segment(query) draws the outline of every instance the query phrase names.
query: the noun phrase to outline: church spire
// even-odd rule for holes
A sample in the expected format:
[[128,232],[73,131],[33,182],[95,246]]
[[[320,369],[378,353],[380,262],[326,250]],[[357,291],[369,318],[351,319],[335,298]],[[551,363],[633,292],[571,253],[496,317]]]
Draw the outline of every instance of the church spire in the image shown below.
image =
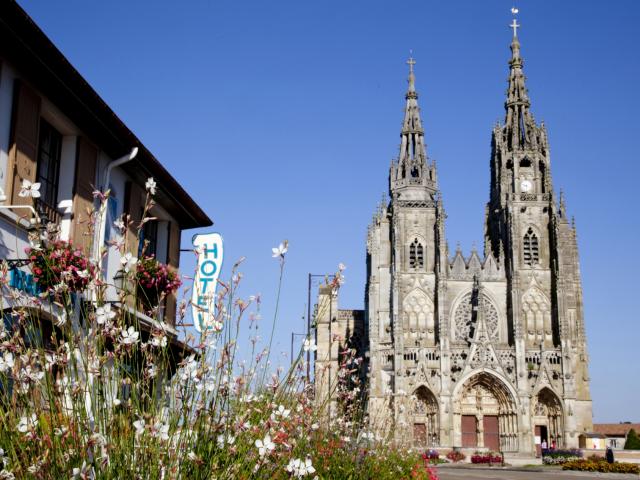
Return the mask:
[[424,131],[422,127],[418,102],[418,95],[415,88],[415,81],[414,66],[417,62],[411,57],[405,62],[409,65],[408,88],[405,96],[406,102],[404,119],[401,134],[401,143],[399,159],[400,165],[406,169],[407,176],[416,177],[421,176],[422,172],[426,165],[426,151],[424,141]]
[[403,122],[401,132],[401,140],[398,161],[393,163],[391,177],[395,187],[406,185],[419,185],[430,186],[435,191],[435,165],[428,165],[424,135],[418,102],[418,94],[415,87],[415,78],[414,67],[416,63],[412,56],[406,62],[409,67],[408,85],[405,97],[406,102]]
[[507,129],[507,139],[511,149],[522,149],[531,145],[533,140],[531,131],[534,125],[533,117],[529,110],[530,106],[530,102],[527,89],[525,85],[525,77],[523,71],[524,61],[520,54],[520,43],[517,34],[517,30],[520,26],[517,22],[515,15],[519,12],[515,8],[511,10],[514,15],[513,22],[509,25],[513,30],[513,35],[511,45],[512,56],[509,62],[510,67],[509,82],[507,93],[507,98],[505,104],[506,114],[505,125]]

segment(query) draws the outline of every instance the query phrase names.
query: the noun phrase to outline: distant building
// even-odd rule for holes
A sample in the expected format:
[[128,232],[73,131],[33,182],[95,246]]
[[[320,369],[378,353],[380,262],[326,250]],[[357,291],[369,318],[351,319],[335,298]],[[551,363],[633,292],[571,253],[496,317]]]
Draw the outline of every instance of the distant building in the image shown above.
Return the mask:
[[[111,190],[106,213],[105,243],[114,237],[113,221],[124,213],[140,222],[145,195],[145,181],[152,176],[157,182],[156,204],[150,214],[158,219],[145,225],[142,236],[149,242],[147,251],[172,268],[179,267],[181,231],[187,229],[209,226],[213,223],[194,200],[118,117],[15,1],[5,1],[0,3],[0,184],[7,198],[0,206],[0,259],[9,261],[11,285],[32,295],[37,292],[28,268],[24,265],[25,249],[29,244],[27,235],[32,226],[27,219],[34,217],[30,210],[5,206],[31,204],[32,199],[18,196],[23,179],[41,183],[41,197],[36,200],[36,208],[43,221],[62,224],[61,236],[84,250],[87,256],[94,254],[94,237],[88,233],[90,211],[96,206],[92,191],[101,188]],[[176,353],[184,350],[176,329],[176,298],[168,298],[160,313],[161,324],[155,325],[165,330]],[[120,266],[120,252],[111,246],[104,264],[107,279],[111,284]],[[134,160],[111,170],[108,185],[104,185],[108,164],[130,152],[134,146],[140,150]],[[139,311],[134,311],[142,328],[151,329],[154,321]],[[3,289],[2,308],[8,311],[12,305],[13,299]],[[139,248],[133,233],[129,248],[135,255]],[[106,300],[117,302],[116,290],[111,287]],[[49,324],[43,327],[45,334],[53,327]]]
[[[543,444],[577,448],[580,433],[592,431],[592,408],[576,228],[567,215],[564,197],[557,195],[552,181],[550,145],[545,124],[534,121],[525,80],[519,40],[514,27],[504,123],[496,125],[491,134],[490,191],[486,207],[483,251],[464,256],[458,247],[451,256],[445,232],[445,207],[439,190],[436,163],[428,159],[411,58],[399,156],[391,164],[389,172],[389,202],[385,198],[376,211],[367,236],[367,279],[364,312],[341,311],[333,293],[323,288],[318,302],[316,379],[322,386],[334,380],[342,346],[355,345],[368,360],[367,409],[372,428],[379,432],[395,432],[395,439],[422,448],[432,447],[486,449],[530,456]],[[465,159],[460,159],[459,182],[475,181],[463,174]],[[464,68],[451,74],[470,75]]]
[[606,446],[615,449],[624,449],[626,440],[630,430],[633,429],[640,434],[640,423],[622,422],[624,423],[602,424],[593,424],[593,431],[598,434],[603,435],[606,439]]

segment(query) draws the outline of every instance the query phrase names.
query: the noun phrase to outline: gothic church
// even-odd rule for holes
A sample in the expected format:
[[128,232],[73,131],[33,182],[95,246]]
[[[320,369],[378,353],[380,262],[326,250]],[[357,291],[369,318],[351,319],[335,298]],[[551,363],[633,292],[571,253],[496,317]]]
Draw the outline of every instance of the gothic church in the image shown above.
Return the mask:
[[367,358],[367,411],[372,430],[394,432],[395,438],[418,447],[486,449],[531,456],[544,442],[561,447],[577,447],[581,433],[593,430],[581,283],[575,226],[568,220],[564,199],[556,196],[552,182],[549,141],[544,123],[537,123],[531,113],[515,19],[504,122],[493,127],[490,166],[490,191],[485,216],[484,251],[464,256],[460,249],[450,254],[445,233],[445,210],[439,191],[436,166],[427,155],[412,59],[409,63],[408,86],[399,157],[392,162],[389,173],[389,201],[380,205],[369,228],[367,240],[367,279],[364,311],[338,310],[337,293],[328,287],[320,290],[316,320],[316,382],[321,390],[331,383],[344,341],[357,346]]

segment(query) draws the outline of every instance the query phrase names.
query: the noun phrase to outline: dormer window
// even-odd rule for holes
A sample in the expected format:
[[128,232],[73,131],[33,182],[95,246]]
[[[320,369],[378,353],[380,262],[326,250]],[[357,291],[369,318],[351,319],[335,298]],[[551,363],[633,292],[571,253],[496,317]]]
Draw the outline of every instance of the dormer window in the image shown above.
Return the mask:
[[538,239],[535,233],[530,226],[523,240],[523,255],[524,263],[531,266],[539,263],[539,244]]
[[410,268],[415,269],[424,268],[424,248],[417,238],[411,243],[409,250],[409,264]]

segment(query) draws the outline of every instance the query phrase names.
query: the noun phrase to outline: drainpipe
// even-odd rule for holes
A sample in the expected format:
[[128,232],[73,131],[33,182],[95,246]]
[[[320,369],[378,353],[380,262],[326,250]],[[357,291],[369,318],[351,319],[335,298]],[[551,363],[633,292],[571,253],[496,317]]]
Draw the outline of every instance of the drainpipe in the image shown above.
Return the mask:
[[[98,212],[98,227],[97,232],[92,250],[92,258],[96,264],[99,262],[101,249],[105,239],[106,221],[106,215],[104,210],[107,208],[107,204],[101,206]],[[129,154],[123,156],[109,163],[106,168],[104,176],[104,180],[102,188],[103,191],[108,188],[110,178],[111,170],[132,160],[138,155],[138,147],[134,147]]]

